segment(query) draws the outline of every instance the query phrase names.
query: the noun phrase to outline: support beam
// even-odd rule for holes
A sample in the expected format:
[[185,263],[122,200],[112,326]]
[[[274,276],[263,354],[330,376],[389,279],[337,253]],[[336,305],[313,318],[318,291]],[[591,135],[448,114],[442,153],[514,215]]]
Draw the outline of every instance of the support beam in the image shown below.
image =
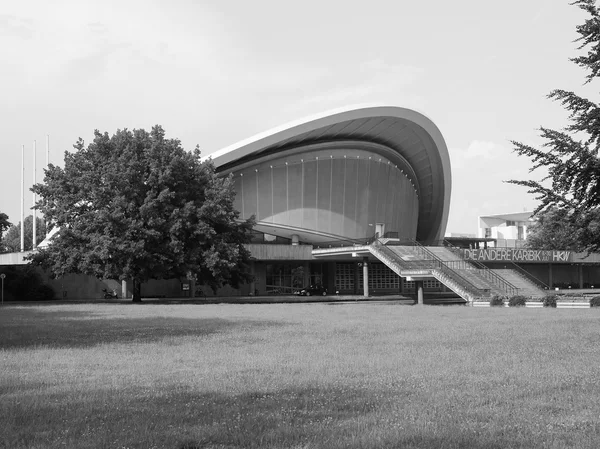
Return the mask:
[[415,281],[415,285],[417,294],[417,304],[419,305],[424,305],[423,281]]
[[368,298],[369,294],[369,289],[368,284],[369,286],[368,271],[368,257],[363,257],[362,267],[363,271],[363,296]]
[[250,261],[250,273],[252,277],[252,279],[250,283],[250,290],[249,295],[254,297],[256,288],[255,277],[255,263],[254,261]]

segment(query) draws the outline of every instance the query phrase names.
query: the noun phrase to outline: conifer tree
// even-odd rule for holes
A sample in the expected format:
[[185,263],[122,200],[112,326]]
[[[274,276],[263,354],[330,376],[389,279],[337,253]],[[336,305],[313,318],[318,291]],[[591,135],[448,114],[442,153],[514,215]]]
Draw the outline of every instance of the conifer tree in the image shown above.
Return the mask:
[[[512,180],[507,182],[527,187],[529,193],[535,194],[540,203],[534,212],[535,214],[552,209],[561,211],[552,215],[568,221],[568,225],[574,230],[578,249],[590,251],[600,251],[600,104],[582,97],[571,91],[555,89],[547,97],[558,102],[569,112],[569,123],[563,130],[556,130],[540,127],[540,134],[544,141],[543,147],[539,149],[513,140],[514,150],[517,154],[530,158],[532,162],[531,172],[537,169],[544,169],[548,171],[541,181],[525,180]],[[570,60],[587,71],[585,84],[596,82],[600,75],[600,12],[594,0],[578,0],[571,3],[586,12],[588,17],[583,24],[577,26],[579,49],[587,52]]]

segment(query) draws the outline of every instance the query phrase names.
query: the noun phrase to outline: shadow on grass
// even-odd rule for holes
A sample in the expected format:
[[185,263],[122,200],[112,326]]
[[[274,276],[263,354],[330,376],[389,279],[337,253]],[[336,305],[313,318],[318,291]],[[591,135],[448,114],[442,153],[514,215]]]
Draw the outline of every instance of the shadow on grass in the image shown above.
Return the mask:
[[279,391],[246,393],[235,395],[176,391],[168,389],[151,393],[134,388],[112,393],[98,392],[86,400],[50,395],[43,400],[20,398],[19,402],[5,403],[0,409],[8,417],[4,442],[9,447],[34,447],[38,444],[53,441],[48,447],[89,448],[122,447],[138,448],[157,447],[184,449],[284,447],[299,448],[455,448],[495,449],[517,447],[530,447],[527,440],[511,441],[502,435],[478,435],[465,433],[451,427],[430,432],[406,417],[398,418],[406,428],[400,432],[380,422],[374,417],[384,415],[393,398],[377,399],[367,390],[352,388],[289,388]]
[[23,308],[0,317],[0,349],[21,349],[40,346],[60,348],[83,348],[112,343],[144,343],[160,341],[165,338],[180,337],[200,337],[240,327],[251,328],[279,325],[275,321],[232,321],[214,318],[185,318],[163,317],[123,318],[106,318],[85,312],[51,311],[40,311],[28,308]]

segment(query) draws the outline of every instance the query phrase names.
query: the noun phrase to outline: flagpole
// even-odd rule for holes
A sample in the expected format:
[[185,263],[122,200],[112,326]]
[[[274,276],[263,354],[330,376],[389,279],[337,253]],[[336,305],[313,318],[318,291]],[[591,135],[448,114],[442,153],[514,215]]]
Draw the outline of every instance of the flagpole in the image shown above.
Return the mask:
[[24,151],[25,153],[24,146],[26,145],[22,145],[21,160],[21,218],[20,241],[20,249],[22,253],[24,250],[24,170],[25,172],[24,163]]
[[[49,135],[46,135],[46,169],[48,169],[49,165]],[[46,237],[47,237],[49,232],[48,229],[48,222],[46,221],[45,214],[44,216],[44,220],[46,232]]]
[[[37,216],[35,207],[36,201],[36,195],[33,191],[33,211],[32,242],[32,250],[36,248],[37,244],[36,231],[36,220]],[[36,139],[33,142],[33,179],[32,184],[35,185],[36,181]]]

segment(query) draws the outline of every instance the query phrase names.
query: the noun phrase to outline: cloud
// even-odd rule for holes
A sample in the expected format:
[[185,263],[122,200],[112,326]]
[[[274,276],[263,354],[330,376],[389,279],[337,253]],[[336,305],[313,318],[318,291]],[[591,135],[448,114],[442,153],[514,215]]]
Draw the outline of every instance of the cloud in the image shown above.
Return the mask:
[[[407,87],[417,82],[423,70],[415,66],[393,63],[389,63],[382,59],[373,59],[362,62],[355,67],[340,67],[330,70],[328,77],[321,79],[322,83],[311,90],[304,92],[305,96],[286,107],[290,111],[300,111],[306,109],[317,109],[322,110],[344,105],[383,99],[386,103],[391,103],[393,98],[403,97],[403,104],[411,102],[416,103],[417,98],[408,91]],[[338,79],[351,79],[343,85],[338,85]]]
[[29,39],[33,36],[34,32],[32,21],[18,16],[7,14],[0,14],[0,37],[15,37],[21,39]]
[[536,201],[532,195],[528,194],[525,188],[505,183],[510,179],[530,179],[528,171],[530,164],[528,159],[520,157],[513,153],[509,147],[492,141],[478,140],[473,140],[464,148],[449,148],[452,174],[452,198],[447,232],[459,232],[476,233],[476,218],[481,215],[522,211],[524,209],[531,210],[535,208]]

